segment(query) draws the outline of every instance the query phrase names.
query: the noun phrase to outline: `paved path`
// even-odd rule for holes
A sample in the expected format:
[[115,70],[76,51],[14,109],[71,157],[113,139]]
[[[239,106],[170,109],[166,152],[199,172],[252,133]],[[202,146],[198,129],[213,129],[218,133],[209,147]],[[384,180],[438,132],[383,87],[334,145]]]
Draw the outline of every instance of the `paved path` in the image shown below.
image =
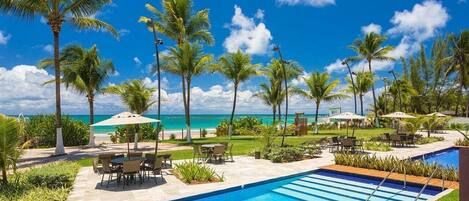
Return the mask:
[[[325,152],[318,158],[283,164],[273,163],[267,160],[256,160],[252,157],[242,156],[235,157],[235,162],[228,162],[224,164],[216,165],[210,165],[217,173],[224,176],[225,181],[217,183],[190,185],[184,184],[168,171],[164,181],[159,180],[157,186],[152,180],[145,182],[141,187],[137,184],[132,185],[123,190],[121,186],[117,186],[112,182],[108,188],[99,186],[100,177],[92,172],[92,167],[82,168],[79,172],[75,181],[74,187],[68,198],[69,201],[106,201],[113,200],[128,201],[132,200],[149,201],[170,200],[213,191],[278,177],[309,171],[316,169],[323,166],[334,164],[332,153]],[[401,158],[405,158],[449,147],[453,145],[455,140],[461,136],[454,132],[450,132],[446,134],[436,134],[445,137],[445,141],[424,145],[419,145],[413,148],[396,148],[392,151],[388,152],[370,152],[382,156],[393,155]],[[182,162],[177,160],[175,163]]]
[[[94,156],[99,153],[108,152],[127,152],[127,143],[121,144],[103,144],[94,148],[91,148],[84,146],[66,147],[65,150],[67,155],[51,157],[54,153],[55,148],[35,149],[31,149],[25,150],[18,164],[18,167],[21,168],[29,167],[51,162],[67,160],[78,160],[82,158],[90,157]],[[166,143],[159,143],[159,151],[171,151],[176,150],[193,149],[189,146],[179,146],[174,144]],[[153,142],[140,142],[138,145],[138,151],[154,151],[155,143]],[[133,150],[133,142],[130,145],[131,150]]]

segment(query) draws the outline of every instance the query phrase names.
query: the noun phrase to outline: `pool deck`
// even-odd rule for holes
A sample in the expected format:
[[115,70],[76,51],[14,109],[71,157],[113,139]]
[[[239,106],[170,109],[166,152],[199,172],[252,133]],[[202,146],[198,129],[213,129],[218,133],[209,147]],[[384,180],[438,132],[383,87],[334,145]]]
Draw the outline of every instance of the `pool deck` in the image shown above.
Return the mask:
[[[123,191],[122,186],[117,186],[114,182],[110,184],[108,188],[99,186],[101,177],[93,173],[91,167],[82,168],[78,174],[72,191],[69,196],[68,201],[99,201],[120,200],[124,201],[137,200],[142,201],[151,200],[155,201],[164,200],[171,200],[228,188],[265,180],[314,170],[326,166],[334,165],[333,155],[326,150],[318,158],[283,164],[270,162],[270,161],[261,159],[257,160],[252,157],[244,156],[235,157],[235,162],[228,162],[224,164],[217,165],[209,164],[216,172],[224,177],[224,182],[204,184],[190,185],[184,184],[168,171],[164,181],[159,180],[158,186],[153,180],[147,181],[142,185],[134,184],[127,186]],[[432,134],[432,136],[441,136],[446,137],[444,141],[423,145],[418,145],[412,148],[395,148],[389,152],[368,152],[381,157],[392,155],[403,159],[435,151],[453,146],[454,142],[462,136],[454,132],[449,132],[445,134]],[[177,163],[182,161],[174,161]]]

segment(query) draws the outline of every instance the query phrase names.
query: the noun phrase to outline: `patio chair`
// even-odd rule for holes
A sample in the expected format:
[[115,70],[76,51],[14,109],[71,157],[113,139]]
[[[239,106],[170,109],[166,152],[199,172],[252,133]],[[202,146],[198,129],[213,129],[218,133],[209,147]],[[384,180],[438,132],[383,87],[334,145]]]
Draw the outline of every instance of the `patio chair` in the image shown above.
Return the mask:
[[129,155],[127,156],[132,157],[142,157],[143,153],[141,152],[131,152],[127,154]]
[[390,145],[391,144],[391,140],[390,135],[389,133],[383,133],[382,137],[381,135],[381,140],[389,144]]
[[406,145],[409,146],[415,146],[415,134],[410,134],[406,136]]
[[153,159],[153,163],[149,164],[149,165],[144,167],[143,172],[144,170],[144,176],[147,175],[149,179],[150,175],[150,173],[153,173],[155,182],[155,184],[157,184],[157,180],[156,176],[159,174],[162,180],[164,179],[163,176],[162,172],[163,158],[161,157],[157,157],[154,161]]
[[[337,138],[338,137],[332,137],[334,138],[329,138],[328,141],[327,147],[329,148],[329,152],[331,152],[331,153],[339,150],[339,144]],[[333,139],[335,138],[337,141],[337,142]]]
[[125,157],[126,156],[122,153],[115,153],[117,154],[113,154],[112,158],[111,156],[112,159]]
[[404,146],[406,136],[405,135],[401,135],[393,134],[394,135],[390,135],[391,141],[394,147],[395,146],[400,145],[401,147]]
[[[159,157],[157,158],[162,158],[163,160],[163,166],[165,166],[171,168],[172,166],[172,155],[170,154],[162,154],[157,156]],[[169,164],[168,162],[169,160]]]
[[[142,182],[141,166],[140,168],[141,161],[139,160],[128,160],[123,162],[122,175],[124,180],[123,187],[123,189],[126,184],[128,185],[132,175],[133,178],[133,176],[138,175],[140,180],[140,185]],[[135,183],[135,180],[134,181]]]
[[119,178],[120,170],[111,166],[111,158],[103,158],[102,160],[101,158],[102,168],[102,173],[101,171],[102,177],[100,185],[102,186],[104,179],[104,178],[107,173],[108,176],[108,178],[106,186],[107,188],[109,184],[111,180],[112,181],[114,173],[115,174],[117,174],[117,178]]
[[224,153],[227,160],[229,155],[230,161],[230,162],[234,162],[232,148],[233,150],[233,144],[231,144],[233,143],[229,144],[225,150],[225,153]]
[[221,161],[222,161],[224,157],[225,149],[226,147],[222,145],[223,146],[215,146],[213,150],[212,156],[216,162],[218,160]]
[[349,151],[353,152],[355,151],[354,148],[354,141],[353,139],[345,138],[347,139],[343,139],[342,142],[341,147],[342,151]]
[[354,149],[357,150],[357,149],[360,150],[361,153],[364,153],[364,149],[363,145],[364,143],[362,139],[358,139],[360,140],[354,140]]
[[103,170],[103,169],[102,165],[97,161],[99,161],[97,157],[93,158],[93,169],[94,173],[95,173],[99,174],[97,175],[102,174]]
[[194,144],[192,145],[193,149],[193,160],[194,162],[197,158],[197,162],[198,162],[203,158],[204,154],[202,151],[201,145],[199,144]]

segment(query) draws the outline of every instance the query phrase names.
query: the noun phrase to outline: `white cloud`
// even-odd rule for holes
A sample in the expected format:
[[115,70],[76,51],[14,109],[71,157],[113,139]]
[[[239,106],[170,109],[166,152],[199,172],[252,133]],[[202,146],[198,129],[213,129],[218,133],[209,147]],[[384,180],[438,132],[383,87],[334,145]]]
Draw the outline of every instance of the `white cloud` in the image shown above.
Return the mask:
[[323,7],[329,5],[335,5],[335,0],[275,0],[281,5],[287,5],[291,6],[296,5],[303,5],[315,7]]
[[335,71],[339,72],[342,71],[346,68],[346,66],[342,64],[342,60],[340,59],[336,59],[336,61],[326,66],[325,68],[328,73],[337,72]]
[[422,41],[427,39],[433,37],[438,29],[445,27],[446,24],[450,17],[447,12],[446,8],[439,2],[431,0],[427,0],[421,4],[415,4],[411,11],[405,10],[401,12],[397,11],[391,19],[391,23],[395,26],[389,30],[388,29],[388,33],[393,34],[401,34],[408,35],[414,38],[418,41]]
[[53,45],[49,44],[45,45],[44,45],[42,49],[46,52],[50,54],[54,54],[53,53],[54,50]]
[[253,18],[246,17],[239,6],[235,5],[235,13],[233,17],[232,16],[232,21],[229,27],[230,31],[230,35],[224,41],[223,45],[228,52],[234,52],[240,49],[250,54],[264,55],[270,52],[272,36],[270,31],[266,28],[265,24],[261,22],[256,25],[256,24]]
[[9,42],[8,41],[11,37],[11,35],[7,34],[0,30],[0,45],[3,44],[1,45],[5,45]]
[[133,60],[137,66],[140,66],[142,64],[141,60],[137,57],[134,57]]
[[255,18],[262,20],[263,20],[265,15],[265,11],[261,9],[258,9],[255,15]]
[[379,34],[381,33],[382,28],[381,26],[377,24],[371,23],[371,24],[364,26],[361,28],[362,32],[362,33],[367,34],[373,32]]

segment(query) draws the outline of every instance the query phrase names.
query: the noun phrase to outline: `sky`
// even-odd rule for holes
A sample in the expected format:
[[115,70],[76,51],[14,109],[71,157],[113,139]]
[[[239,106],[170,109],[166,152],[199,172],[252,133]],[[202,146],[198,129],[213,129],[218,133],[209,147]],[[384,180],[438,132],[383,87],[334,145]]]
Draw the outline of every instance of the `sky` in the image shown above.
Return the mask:
[[[333,79],[339,79],[341,83],[337,90],[343,89],[346,84],[344,79],[347,75],[345,69],[339,60],[356,54],[347,47],[356,39],[369,32],[384,34],[388,39],[384,45],[391,45],[396,48],[388,55],[396,58],[411,56],[417,52],[422,43],[427,49],[437,36],[452,33],[457,33],[469,27],[469,3],[464,0],[433,1],[359,0],[225,0],[221,1],[205,0],[194,0],[194,11],[208,8],[210,12],[211,32],[216,40],[214,46],[204,46],[204,52],[217,58],[224,53],[240,50],[252,55],[253,63],[267,65],[272,58],[279,57],[271,50],[274,45],[280,46],[284,59],[297,61],[304,69],[304,73],[290,84],[304,87],[303,77],[315,71],[328,72]],[[53,113],[55,108],[54,85],[42,85],[53,77],[53,71],[36,68],[38,61],[52,56],[52,34],[44,19],[39,17],[30,20],[26,20],[0,13],[0,113],[11,114],[34,114]],[[156,77],[149,72],[149,67],[154,61],[154,50],[151,33],[137,20],[141,16],[152,16],[145,6],[145,2],[161,8],[161,1],[115,0],[93,16],[114,26],[121,33],[118,40],[106,31],[80,31],[71,26],[65,25],[60,37],[60,48],[72,44],[78,44],[86,48],[96,45],[102,58],[112,60],[118,72],[109,78],[107,85],[119,84],[130,79],[142,79],[150,86],[157,87]],[[233,97],[233,86],[230,81],[218,74],[205,74],[193,79],[191,110],[193,114],[229,114]],[[237,113],[249,114],[254,113],[268,114],[271,110],[253,95],[259,91],[259,84],[267,80],[263,77],[257,77],[244,82],[241,86],[238,95]],[[184,112],[181,95],[181,82],[178,76],[162,73],[162,114],[180,114]],[[63,87],[62,94],[62,106],[64,114],[88,114],[88,105],[85,96]],[[95,110],[96,114],[113,114],[126,110],[118,96],[106,94],[96,97]],[[314,113],[314,102],[293,95],[290,99],[290,112]],[[399,73],[401,69],[399,62],[375,62],[372,67],[378,77],[390,77],[389,70],[393,69]],[[320,113],[327,113],[330,107],[341,107],[343,111],[353,111],[353,99],[349,98],[339,101],[321,104]],[[174,41],[160,35],[164,43],[160,48],[162,54],[167,53],[168,48],[174,45]],[[368,109],[372,101],[371,92],[365,95],[365,105]],[[354,71],[362,70],[365,63],[359,62],[352,65]],[[375,84],[379,94],[383,89],[383,83],[379,81]],[[156,112],[153,107],[149,112]]]

